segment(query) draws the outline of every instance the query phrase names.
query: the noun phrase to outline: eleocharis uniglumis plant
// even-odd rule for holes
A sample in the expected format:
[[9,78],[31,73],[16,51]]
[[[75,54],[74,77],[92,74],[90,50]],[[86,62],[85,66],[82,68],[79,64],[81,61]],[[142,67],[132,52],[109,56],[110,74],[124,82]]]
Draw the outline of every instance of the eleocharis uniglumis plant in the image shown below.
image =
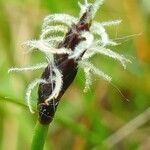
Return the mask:
[[[30,52],[36,49],[45,54],[46,62],[23,68],[10,68],[8,72],[27,71],[31,71],[39,69],[44,69],[42,76],[38,79],[36,79],[30,83],[27,89],[26,94],[26,100],[28,105],[31,112],[34,113],[32,105],[32,100],[31,95],[33,88],[39,85],[38,94],[38,100],[37,105],[40,123],[45,124],[49,124],[52,120],[56,111],[59,101],[62,96],[66,90],[73,81],[76,76],[79,67],[83,69],[85,73],[85,91],[89,88],[92,83],[92,74],[95,74],[111,83],[111,77],[96,67],[90,62],[90,58],[96,54],[100,54],[105,55],[114,59],[120,62],[125,69],[127,63],[131,61],[122,55],[115,52],[108,48],[110,46],[114,46],[118,44],[110,39],[106,31],[105,27],[107,26],[118,25],[122,20],[115,20],[104,22],[100,22],[94,21],[95,14],[99,8],[103,3],[103,0],[97,0],[93,3],[89,3],[85,0],[84,4],[78,3],[80,7],[80,11],[79,18],[74,17],[67,14],[52,14],[46,17],[45,18],[43,23],[42,30],[40,37],[36,40],[31,40],[24,43],[29,48],[29,52]],[[55,33],[63,33],[59,35]]]

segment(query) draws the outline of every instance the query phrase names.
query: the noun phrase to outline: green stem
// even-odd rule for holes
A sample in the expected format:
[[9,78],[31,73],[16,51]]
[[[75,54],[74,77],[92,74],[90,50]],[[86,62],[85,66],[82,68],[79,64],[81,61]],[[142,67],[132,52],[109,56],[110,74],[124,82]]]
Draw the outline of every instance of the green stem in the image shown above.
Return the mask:
[[36,124],[34,133],[32,141],[31,150],[43,150],[44,145],[48,130],[49,126],[50,125],[42,125],[41,123],[37,122],[37,124]]

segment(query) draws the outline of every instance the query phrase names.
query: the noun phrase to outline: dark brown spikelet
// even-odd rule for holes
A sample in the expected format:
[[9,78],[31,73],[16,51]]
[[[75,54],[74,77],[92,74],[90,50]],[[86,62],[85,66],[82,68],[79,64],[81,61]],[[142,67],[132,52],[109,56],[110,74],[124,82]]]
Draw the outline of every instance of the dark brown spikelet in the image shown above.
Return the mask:
[[[48,124],[52,121],[54,116],[60,99],[66,90],[70,85],[73,81],[77,73],[77,69],[78,63],[73,59],[68,59],[68,54],[55,54],[54,57],[55,62],[55,66],[59,69],[62,74],[62,76],[63,84],[60,92],[57,98],[52,100],[47,104],[45,101],[51,94],[53,89],[55,88],[55,82],[43,83],[42,82],[39,86],[38,93],[38,103],[39,121],[43,124]],[[84,31],[88,31],[90,26],[90,23],[87,23],[86,20],[88,13],[86,13],[88,12],[84,13],[80,20],[77,24],[73,24],[68,31],[64,39],[58,46],[58,48],[68,48],[72,50],[73,51],[76,46],[83,40],[86,40],[83,38],[81,38],[81,32]],[[51,74],[54,74],[53,69],[51,66],[51,64],[49,64],[45,69],[43,73],[41,78],[47,81],[47,80],[51,78]],[[81,55],[80,58],[82,57]]]

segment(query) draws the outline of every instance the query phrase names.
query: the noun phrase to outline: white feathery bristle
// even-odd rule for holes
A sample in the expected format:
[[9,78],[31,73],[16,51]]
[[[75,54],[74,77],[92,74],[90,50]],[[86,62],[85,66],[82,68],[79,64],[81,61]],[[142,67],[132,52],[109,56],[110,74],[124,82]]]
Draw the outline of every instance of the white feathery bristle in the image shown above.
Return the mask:
[[45,39],[35,40],[30,40],[23,43],[22,45],[31,48],[25,53],[28,53],[35,49],[36,49],[36,43],[39,43],[36,41],[44,41],[49,44],[49,47],[56,47],[58,43],[60,43],[63,39],[65,37],[61,36],[50,36]]
[[126,66],[126,63],[130,63],[129,62],[131,63],[131,61],[123,56],[124,55],[118,54],[118,53],[106,48],[102,47],[98,47],[100,46],[91,48],[91,51],[95,51],[95,53],[100,53],[104,55],[108,56],[117,60],[121,62],[121,63],[125,70]]
[[84,0],[84,2],[87,6],[88,2],[87,0]]
[[90,58],[96,54],[97,54],[97,52],[90,49],[87,49],[83,56],[82,55],[82,60],[86,60]]
[[45,103],[47,103],[53,99],[57,98],[57,97],[59,94],[62,87],[63,82],[62,79],[62,75],[60,71],[55,67],[54,66],[53,71],[55,75],[56,76],[52,77],[52,81],[56,82],[55,83],[55,86],[51,94],[45,101]]
[[46,54],[48,53],[51,54],[49,53],[56,54],[70,54],[71,51],[68,49],[62,48],[58,49],[50,46],[49,42],[45,40],[38,40],[36,41],[29,41],[25,43],[26,45],[32,48],[37,49],[38,49],[42,52]]
[[67,32],[68,28],[68,27],[61,25],[58,25],[54,26],[49,26],[46,28],[42,30],[42,34],[40,35],[40,39],[44,39],[48,37],[48,35],[53,34],[58,32],[62,32],[64,34]]
[[121,20],[111,20],[113,21],[100,22],[101,23],[96,22],[94,23],[99,24],[103,26],[107,26],[118,25],[123,21]]
[[93,23],[90,29],[91,32],[100,36],[101,38],[102,45],[105,46],[109,44],[110,44],[109,36],[108,35],[105,29],[101,24]]
[[73,54],[69,56],[70,59],[74,58],[72,59],[78,59],[84,51],[90,47],[92,45],[94,38],[92,34],[89,32],[85,31],[81,34],[81,38],[82,37],[86,39],[84,40],[77,45],[74,50]]
[[35,87],[37,84],[43,83],[47,83],[45,80],[41,79],[35,79],[35,80],[31,82],[28,86],[26,93],[26,98],[27,104],[31,113],[34,113],[34,111],[32,107],[31,95],[32,91]]
[[28,41],[24,44],[27,46],[31,48],[38,49],[42,52],[45,52],[43,53],[47,52],[46,53],[49,52],[51,47],[47,41],[43,40],[31,40],[33,41]]
[[53,14],[51,15],[50,15],[46,17],[45,17],[43,25],[43,29],[47,27],[47,25],[48,27],[50,23],[54,23],[59,22],[65,24],[70,27],[72,24],[77,22],[77,19],[74,17],[67,14]]
[[50,46],[51,44],[52,42],[53,44],[56,43],[58,43],[62,41],[64,38],[63,36],[50,36],[46,38],[46,41],[49,42]]
[[86,61],[83,61],[83,60],[79,62],[79,64],[84,70],[85,67],[90,69],[90,71],[97,75],[101,77],[105,80],[109,82],[110,82],[112,78],[97,68],[92,64],[90,62]]
[[109,37],[104,27],[105,26],[117,25],[122,22],[120,21],[122,20],[113,20],[115,21],[110,21],[98,23],[99,22],[93,22],[93,23],[90,29],[92,33],[99,35],[101,37],[101,41],[99,42],[103,45],[100,46],[113,45],[111,46],[116,46],[117,44],[118,43],[114,42],[110,39],[109,38]]
[[92,17],[94,18],[97,11],[102,4],[103,4],[104,0],[95,0],[95,2],[93,4],[93,10]]
[[47,42],[48,42],[51,47],[57,47],[59,43],[63,41],[64,37],[65,36],[50,36],[45,39],[46,41]]
[[33,66],[23,67],[21,68],[17,68],[13,67],[8,70],[8,73],[12,72],[16,72],[29,71],[37,70],[43,68],[45,68],[47,65],[47,63],[39,63],[41,64],[37,64]]
[[92,84],[92,79],[91,75],[90,70],[89,68],[84,68],[85,78],[86,82],[85,80],[85,85],[84,92],[85,92],[89,91],[87,90],[90,89],[90,85]]
[[78,0],[78,4],[81,10],[82,10],[83,4],[81,4]]
[[95,40],[95,43],[94,41],[92,45],[95,45],[93,46],[97,45],[101,47],[104,46],[102,47],[109,46],[115,46],[121,44],[116,42],[115,43],[112,39],[108,39],[107,41],[108,42],[104,44],[102,40],[101,39]]

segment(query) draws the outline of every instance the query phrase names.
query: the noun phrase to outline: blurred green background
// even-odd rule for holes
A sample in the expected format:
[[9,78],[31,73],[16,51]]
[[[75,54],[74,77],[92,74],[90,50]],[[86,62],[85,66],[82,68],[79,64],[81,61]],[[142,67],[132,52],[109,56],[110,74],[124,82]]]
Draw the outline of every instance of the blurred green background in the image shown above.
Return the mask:
[[[100,21],[104,21],[116,19],[121,19],[124,21],[118,26],[106,28],[112,39],[115,39],[122,44],[112,49],[123,54],[132,60],[132,64],[128,65],[125,71],[118,62],[104,56],[96,56],[93,60],[102,70],[113,77],[113,86],[107,82],[96,77],[91,88],[87,93],[83,93],[84,85],[84,75],[82,70],[79,70],[77,78],[65,94],[60,102],[56,116],[50,127],[45,147],[45,150],[99,150],[103,149],[126,150],[150,150],[150,124],[148,115],[150,104],[150,0],[105,0],[104,4],[97,13],[95,20]],[[20,45],[25,41],[29,39],[35,39],[39,36],[43,19],[46,15],[54,13],[67,13],[74,16],[78,16],[79,12],[79,8],[76,0],[0,0],[0,150],[26,150],[30,149],[31,142],[34,126],[37,119],[36,115],[31,114],[25,104],[24,95],[27,86],[31,80],[40,76],[43,71],[36,71],[29,73],[16,73],[8,74],[7,70],[12,66],[25,66],[30,64],[34,64],[38,62],[42,62],[43,58],[40,53],[25,54],[25,49]],[[36,100],[36,89],[33,95],[33,99]],[[119,129],[126,125],[123,131]],[[141,116],[134,120],[139,114]],[[129,130],[129,135],[125,135]],[[132,120],[132,124],[128,123]],[[128,35],[134,35],[128,37]]]

